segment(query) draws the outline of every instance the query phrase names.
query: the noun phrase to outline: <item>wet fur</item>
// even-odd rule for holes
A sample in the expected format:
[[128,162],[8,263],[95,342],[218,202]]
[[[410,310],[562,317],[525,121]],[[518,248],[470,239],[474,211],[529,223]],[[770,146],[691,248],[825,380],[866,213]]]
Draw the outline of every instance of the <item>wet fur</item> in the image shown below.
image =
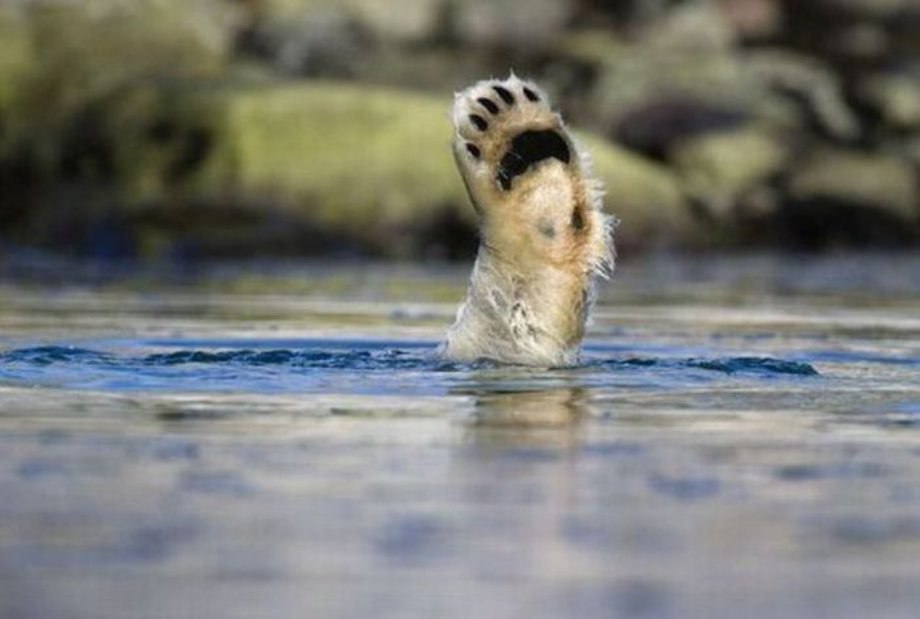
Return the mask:
[[505,81],[485,80],[456,95],[452,113],[455,130],[453,149],[456,162],[480,221],[480,246],[467,296],[440,352],[448,359],[467,361],[484,358],[507,363],[558,367],[576,363],[598,276],[607,277],[613,270],[612,219],[602,213],[602,187],[591,175],[590,159],[573,143],[559,115],[550,109],[546,95],[535,85],[512,76]]

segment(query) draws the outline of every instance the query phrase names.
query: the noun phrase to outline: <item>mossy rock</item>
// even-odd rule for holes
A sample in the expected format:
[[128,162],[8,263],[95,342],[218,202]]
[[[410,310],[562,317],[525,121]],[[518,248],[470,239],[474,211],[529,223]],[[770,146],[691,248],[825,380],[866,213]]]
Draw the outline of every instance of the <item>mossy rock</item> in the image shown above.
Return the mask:
[[[799,127],[805,129],[809,123],[815,123],[822,133],[836,141],[851,142],[860,135],[861,129],[859,119],[846,100],[842,80],[830,65],[814,57],[788,50],[768,49],[746,51],[742,56],[745,73],[753,86],[752,93],[763,106],[760,118],[788,129],[794,128],[790,121],[796,120],[786,105],[791,101],[795,101],[807,115],[799,117]],[[801,122],[808,118],[808,123]]]
[[452,35],[467,45],[530,53],[536,50],[546,50],[562,33],[573,16],[573,3],[566,0],[452,0],[450,8]]
[[576,133],[577,140],[590,153],[597,176],[603,181],[606,193],[604,201],[606,208],[618,218],[619,224],[616,233],[618,244],[623,247],[688,246],[697,245],[704,241],[704,232],[690,211],[676,177],[668,168],[636,155],[605,140],[589,134]]
[[780,174],[789,159],[788,150],[778,138],[757,128],[748,127],[739,130],[713,133],[693,137],[677,145],[672,156],[673,163],[688,194],[705,207],[710,217],[728,224],[738,214],[739,202],[748,194],[763,186],[768,180]]
[[920,78],[909,74],[893,74],[874,75],[861,83],[858,90],[861,100],[872,109],[886,127],[895,130],[911,131],[920,129]]
[[504,49],[534,48],[558,35],[569,23],[573,13],[569,0],[388,0],[384,2],[377,0],[262,0],[254,3],[258,19],[264,23],[288,23],[298,20],[308,21],[333,13],[342,15],[379,40],[411,43],[433,41],[440,35],[473,45],[498,46]]
[[364,30],[381,39],[388,40],[411,42],[429,39],[438,28],[441,15],[448,0],[390,0],[383,2],[376,0],[262,0],[249,3],[253,8],[253,17],[265,24],[281,24],[307,20],[334,13],[354,22]]
[[789,192],[794,201],[804,208],[811,204],[838,204],[875,212],[880,216],[915,226],[920,219],[920,187],[915,171],[909,162],[894,155],[838,149],[827,149],[814,153],[795,168],[789,180]]
[[[225,5],[214,1],[188,3],[183,0],[138,0],[127,3],[116,0],[96,0],[92,3],[48,2],[26,4],[15,16],[15,37],[0,31],[0,69],[26,54],[27,70],[19,72],[14,84],[15,95],[9,109],[20,141],[29,143],[52,158],[63,128],[87,105],[129,84],[156,78],[201,78],[220,74],[227,65],[233,16]],[[10,54],[8,46],[19,51]]]
[[[561,66],[552,73],[553,79],[564,83],[568,74],[591,74],[591,87],[585,92],[574,89],[578,96],[570,103],[579,110],[580,118],[613,135],[618,135],[638,117],[655,108],[682,106],[692,113],[709,110],[709,116],[737,116],[787,130],[805,130],[813,119],[823,131],[836,140],[853,140],[860,130],[857,119],[844,100],[839,81],[831,69],[819,61],[800,54],[770,50],[733,50],[703,47],[699,49],[626,40],[606,31],[578,31],[559,40],[555,53]],[[658,131],[665,133],[669,128],[663,125]]]
[[16,89],[16,85],[22,78],[35,60],[34,50],[25,25],[25,21],[21,13],[7,8],[0,7],[0,110],[11,100]]
[[8,8],[0,7],[0,158],[9,145],[7,142],[15,131],[13,124],[17,122],[14,107],[23,81],[37,61],[33,46],[25,26],[25,22],[21,14]]
[[433,216],[437,210],[461,202],[463,195],[449,153],[450,130],[445,103],[425,96],[384,89],[318,82],[314,83],[230,88],[180,94],[183,104],[215,115],[212,151],[187,187],[194,192],[222,196],[228,191],[296,209],[320,227],[345,230],[370,237],[418,218]]
[[[153,84],[127,91],[106,107],[105,141],[116,145],[115,166],[122,208],[156,224],[142,234],[158,240],[143,245],[169,248],[168,237],[190,237],[185,225],[192,210],[220,220],[225,212],[244,213],[251,229],[277,228],[276,222],[289,222],[278,233],[278,242],[301,245],[284,251],[315,254],[343,247],[374,255],[410,257],[428,250],[439,227],[466,230],[470,240],[475,223],[450,153],[451,130],[447,114],[448,101],[398,90],[324,81],[282,82],[247,79],[208,84]],[[211,236],[227,234],[218,227],[195,226],[193,242],[202,247],[222,245],[246,246],[245,238],[236,244]],[[294,230],[296,238],[281,239]],[[245,237],[245,226],[234,235]]]
[[607,130],[615,129],[622,119],[651,101],[675,98],[717,103],[721,108],[744,109],[756,103],[756,97],[750,93],[737,57],[719,50],[687,50],[626,41],[608,32],[582,31],[560,38],[555,50],[560,63],[580,67],[597,76],[584,102],[580,103],[586,116],[596,119],[597,125]]
[[[450,153],[451,128],[447,112],[450,98],[416,94],[405,91],[332,82],[232,84],[203,88],[177,86],[134,94],[135,103],[106,118],[122,119],[111,137],[121,145],[117,168],[125,205],[143,205],[212,204],[258,205],[266,217],[281,214],[375,253],[406,257],[419,253],[419,236],[450,233],[453,228],[440,225],[451,221],[469,234],[475,227],[474,216]],[[619,232],[625,243],[644,244],[652,240],[687,242],[692,228],[675,180],[666,170],[593,137],[580,134],[579,139],[593,155],[596,169],[608,188],[606,206],[623,221]],[[148,108],[161,116],[143,122],[170,129],[171,140],[149,140],[155,132],[138,122]],[[196,142],[199,151],[189,153]]]

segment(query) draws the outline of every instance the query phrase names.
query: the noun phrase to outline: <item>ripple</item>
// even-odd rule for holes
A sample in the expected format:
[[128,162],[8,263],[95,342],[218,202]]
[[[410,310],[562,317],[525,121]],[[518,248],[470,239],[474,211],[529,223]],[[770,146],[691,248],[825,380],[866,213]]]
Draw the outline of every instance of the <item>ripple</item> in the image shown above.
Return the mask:
[[76,361],[90,363],[106,362],[111,360],[111,355],[107,353],[73,346],[39,346],[12,350],[0,353],[0,364],[24,363],[42,366],[55,363]]
[[811,377],[819,374],[809,363],[765,357],[670,357],[588,358],[581,365],[569,368],[515,368],[491,362],[457,363],[440,360],[433,345],[406,348],[381,346],[379,341],[367,346],[355,341],[342,342],[318,341],[316,347],[305,341],[298,347],[274,348],[261,341],[247,343],[246,347],[211,348],[181,345],[180,339],[173,350],[157,350],[136,341],[120,342],[104,349],[59,345],[35,346],[0,352],[0,381],[7,386],[37,385],[81,389],[99,389],[117,392],[154,390],[205,391],[210,389],[243,392],[350,392],[372,393],[376,390],[409,393],[429,389],[444,393],[459,381],[476,387],[497,388],[495,381],[509,373],[516,380],[527,379],[540,389],[553,381],[588,381],[620,376],[625,380],[637,376],[663,390],[684,380],[699,381],[725,376],[758,380],[773,377]]
[[648,368],[679,368],[700,369],[727,374],[782,375],[815,376],[819,375],[818,371],[811,365],[804,362],[790,361],[766,357],[741,357],[671,359],[645,358],[635,358],[608,360],[599,362],[601,366],[612,369],[619,369],[635,367]]

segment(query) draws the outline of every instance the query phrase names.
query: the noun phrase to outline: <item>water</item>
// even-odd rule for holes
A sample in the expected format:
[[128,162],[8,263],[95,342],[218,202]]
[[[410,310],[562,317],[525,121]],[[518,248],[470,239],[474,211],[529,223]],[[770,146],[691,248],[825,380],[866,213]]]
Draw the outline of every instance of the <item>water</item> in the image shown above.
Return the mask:
[[263,266],[207,272],[203,277],[101,281],[81,273],[84,284],[36,284],[36,275],[0,285],[0,617],[67,617],[379,617],[914,617],[920,602],[920,255],[892,255],[783,258],[733,256],[627,262],[601,296],[582,365],[550,370],[443,362],[433,354],[464,290],[466,269],[348,266]]

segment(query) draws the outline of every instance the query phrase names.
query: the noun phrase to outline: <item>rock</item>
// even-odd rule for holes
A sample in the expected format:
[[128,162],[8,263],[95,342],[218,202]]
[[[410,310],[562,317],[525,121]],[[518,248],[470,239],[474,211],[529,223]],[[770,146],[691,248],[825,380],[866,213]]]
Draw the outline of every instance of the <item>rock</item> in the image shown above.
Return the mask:
[[914,227],[920,217],[920,190],[916,173],[907,161],[884,153],[867,153],[849,150],[822,150],[814,153],[804,161],[796,165],[789,178],[788,185],[789,195],[798,208],[807,208],[809,204],[838,205],[872,211],[883,217]]
[[[309,243],[337,235],[340,247],[358,247],[371,254],[410,256],[419,253],[426,227],[437,226],[448,215],[462,216],[471,230],[471,214],[455,208],[465,200],[448,148],[450,133],[445,102],[389,89],[317,82],[313,83],[229,83],[207,89],[178,86],[131,95],[138,101],[121,107],[144,109],[146,97],[154,97],[155,116],[144,122],[160,128],[159,135],[141,123],[130,132],[136,139],[126,140],[125,126],[109,128],[127,148],[117,156],[122,199],[132,209],[144,204],[155,211],[199,204],[214,210],[228,207],[249,212],[251,217],[265,221],[289,220],[301,224],[303,254],[317,253],[328,246],[310,248]],[[206,229],[200,232],[199,247],[207,248],[218,243]],[[160,222],[172,219],[149,215]]]
[[916,75],[891,73],[871,76],[860,84],[857,93],[862,103],[871,109],[885,127],[900,131],[920,129],[920,71]]
[[[758,121],[773,128],[843,143],[855,143],[865,137],[866,128],[845,97],[846,86],[832,65],[812,56],[786,49],[762,47],[740,48],[731,45],[730,35],[705,37],[706,28],[679,28],[670,24],[683,22],[675,17],[670,20],[658,20],[641,32],[649,36],[635,40],[609,31],[579,30],[559,40],[546,74],[565,96],[566,107],[574,109],[580,122],[601,130],[646,154],[661,158],[671,142],[688,134],[731,128],[747,121]],[[709,24],[713,31],[720,29],[720,21],[704,11],[689,23]]]
[[17,113],[22,85],[37,59],[21,15],[7,6],[0,6],[0,241],[12,224],[26,216],[29,206],[23,195],[22,185],[28,184],[28,171],[23,169],[20,156],[22,137],[21,121]]
[[779,0],[719,0],[719,5],[723,13],[725,20],[729,23],[737,38],[746,41],[762,41],[777,37],[782,30],[783,18],[779,4]]
[[604,183],[606,192],[604,201],[606,208],[618,218],[620,223],[616,231],[617,244],[619,248],[686,247],[701,245],[705,237],[703,229],[691,212],[674,175],[664,166],[638,156],[598,138],[583,134],[575,134],[578,140],[592,156],[596,173]]
[[353,77],[366,58],[373,56],[370,36],[349,11],[348,7],[330,2],[276,2],[258,3],[260,10],[249,17],[249,24],[242,32],[238,41],[239,50],[264,62],[284,74],[308,77]]
[[[905,10],[909,8],[913,0],[819,0],[811,3],[812,7],[802,7],[803,10],[809,10],[818,15],[828,15],[843,19],[874,21],[884,21],[894,19],[902,15]],[[787,0],[790,7],[796,4],[795,0]]]
[[719,51],[705,50],[695,51],[663,45],[659,47],[634,44],[607,33],[585,31],[561,39],[557,51],[559,67],[553,70],[554,74],[572,73],[583,67],[582,72],[591,75],[591,85],[586,93],[577,93],[573,104],[579,108],[582,117],[593,119],[596,126],[615,136],[625,119],[651,105],[674,100],[694,102],[694,106],[703,106],[721,110],[743,110],[754,104],[757,98],[746,89],[739,87],[743,80],[742,67],[733,56]]
[[[353,23],[361,30],[380,40],[411,43],[429,40],[439,28],[445,5],[448,0],[390,0],[383,2],[375,0],[250,0],[250,18],[272,27],[312,23],[317,24],[341,19]],[[324,36],[323,32],[315,31],[313,35]]]
[[725,14],[714,2],[688,2],[675,5],[657,19],[646,25],[639,35],[645,46],[657,49],[667,49],[698,53],[704,52],[715,53],[726,53],[736,44],[735,33]]
[[24,19],[20,13],[9,8],[0,7],[0,161],[10,147],[10,141],[16,129],[12,126],[17,120],[13,114],[22,85],[27,78],[29,72],[36,62],[36,56],[26,28]]
[[895,150],[901,152],[911,162],[915,169],[920,170],[920,132],[916,132],[906,137],[901,143],[896,145]]
[[920,23],[920,4],[911,0],[823,0],[811,2],[796,0],[782,0],[789,44],[823,57],[836,64],[837,68],[849,74],[873,67],[878,68],[903,57],[905,53],[917,53],[920,49],[916,36],[917,28]]
[[564,30],[573,14],[573,4],[565,0],[450,0],[450,24],[458,41],[469,45],[532,52],[548,48]]
[[[239,44],[241,51],[268,63],[285,74],[300,76],[356,79],[392,85],[411,80],[412,76],[404,74],[415,65],[422,65],[427,72],[425,83],[431,83],[430,55],[437,51],[431,44],[440,36],[446,36],[446,0],[394,0],[383,3],[376,0],[257,0],[249,4],[248,25],[241,34]],[[441,84],[449,77],[450,67],[463,59],[436,57],[435,62],[448,61],[440,69],[438,80]]]
[[721,106],[715,101],[699,101],[675,96],[658,101],[652,99],[624,115],[619,121],[616,128],[616,141],[633,150],[658,160],[666,161],[670,158],[676,145],[701,135],[731,131],[748,123],[750,119],[744,111]]
[[[227,229],[211,222],[238,221],[232,247],[220,250],[228,254],[243,248],[247,226],[254,235],[273,229],[274,239],[260,249],[314,253],[336,247],[351,247],[362,253],[400,257],[425,255],[456,242],[468,252],[475,247],[475,219],[449,150],[451,129],[446,112],[449,96],[435,97],[391,89],[329,82],[234,84],[208,88],[155,86],[127,92],[98,116],[105,142],[111,142],[119,204],[140,229],[141,245],[159,252],[173,253],[169,239],[196,244],[202,253],[220,245]],[[589,135],[578,134],[594,157],[597,172],[607,185],[607,207],[623,221],[618,234],[625,244],[692,243],[696,232],[675,180],[665,169]],[[286,221],[280,228],[269,222]]]
[[53,158],[61,128],[87,104],[137,80],[157,78],[204,78],[218,74],[226,67],[233,15],[223,4],[212,1],[189,3],[179,0],[139,0],[127,3],[116,0],[100,0],[88,4],[57,0],[43,2],[26,4],[21,13],[22,24],[32,48],[40,52],[18,84],[15,106],[11,111],[22,133],[18,138]]
[[390,0],[383,2],[376,0],[345,0],[344,4],[349,7],[360,23],[377,36],[384,39],[411,43],[430,41],[441,27],[441,22],[448,0]]
[[759,129],[751,127],[738,130],[704,134],[684,141],[675,148],[672,159],[687,194],[706,209],[707,213],[713,220],[726,224],[732,224],[741,215],[762,217],[771,215],[769,205],[765,206],[758,201],[744,201],[751,196],[760,197],[765,194],[761,191],[769,180],[778,176],[789,159],[789,153],[779,138]]
[[839,141],[853,141],[861,135],[860,121],[844,99],[842,85],[836,74],[825,64],[817,59],[793,52],[776,50],[760,50],[743,55],[744,70],[750,81],[758,86],[756,90],[769,99],[781,98],[795,103],[814,128],[828,137]]
[[[578,119],[657,158],[668,150],[670,142],[690,134],[731,128],[753,119],[778,129],[801,132],[808,128],[838,141],[854,141],[862,134],[859,120],[844,100],[841,85],[831,69],[819,61],[800,54],[773,50],[731,52],[727,50],[631,43],[608,33],[581,32],[562,39],[557,50],[558,62],[547,71],[550,77],[568,97],[565,104],[577,111]],[[558,76],[583,75],[586,87],[578,88]]]

